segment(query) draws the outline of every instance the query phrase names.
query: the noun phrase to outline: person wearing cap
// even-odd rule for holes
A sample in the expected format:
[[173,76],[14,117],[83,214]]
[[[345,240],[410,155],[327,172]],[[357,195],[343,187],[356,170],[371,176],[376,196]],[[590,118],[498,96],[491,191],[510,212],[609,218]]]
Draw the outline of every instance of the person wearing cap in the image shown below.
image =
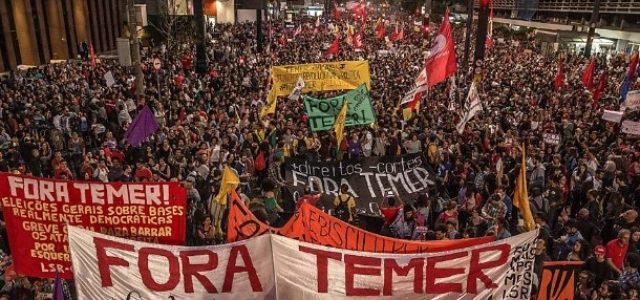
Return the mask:
[[624,264],[624,260],[628,250],[630,237],[630,231],[626,229],[621,229],[618,233],[618,238],[608,242],[606,248],[607,253],[606,255],[607,261],[611,267],[617,274],[621,274]]
[[605,281],[613,278],[613,271],[611,267],[605,258],[606,254],[606,248],[602,245],[597,245],[594,249],[594,256],[586,260],[582,270],[586,270],[592,272],[595,276],[594,280],[596,285],[598,286]]

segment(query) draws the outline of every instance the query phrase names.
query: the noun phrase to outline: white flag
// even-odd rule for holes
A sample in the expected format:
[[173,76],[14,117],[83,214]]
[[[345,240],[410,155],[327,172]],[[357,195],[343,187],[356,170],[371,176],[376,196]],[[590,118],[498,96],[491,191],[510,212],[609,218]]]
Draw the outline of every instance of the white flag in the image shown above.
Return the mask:
[[301,94],[302,90],[305,86],[305,84],[303,78],[300,76],[297,81],[289,96],[288,95],[288,99],[296,101],[298,100]]
[[407,93],[404,97],[401,102],[401,106],[402,105],[412,102],[414,99],[416,94],[423,92],[428,90],[428,85],[423,85],[415,87]]
[[113,75],[111,71],[108,71],[104,76],[105,81],[106,79],[106,85],[109,87],[113,86],[115,84],[115,80]]
[[477,91],[476,86],[474,81],[469,89],[469,93],[466,100],[465,109],[463,117],[460,121],[456,126],[456,128],[459,134],[463,133],[467,122],[471,120],[482,108],[480,100]]
[[456,101],[456,93],[457,87],[456,78],[455,74],[449,78],[450,85],[449,86],[449,103],[448,110],[451,111],[455,111]]

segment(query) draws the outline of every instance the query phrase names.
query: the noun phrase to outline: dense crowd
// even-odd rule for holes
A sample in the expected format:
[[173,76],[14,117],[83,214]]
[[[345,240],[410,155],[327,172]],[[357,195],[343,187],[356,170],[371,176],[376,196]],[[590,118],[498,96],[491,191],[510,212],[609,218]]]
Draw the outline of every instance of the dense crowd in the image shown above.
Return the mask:
[[[136,96],[132,69],[104,60],[94,68],[87,62],[51,64],[13,73],[0,86],[0,171],[63,179],[112,181],[179,181],[188,190],[189,220],[187,237],[190,245],[215,244],[224,240],[210,211],[212,195],[216,195],[224,165],[233,168],[242,180],[240,191],[258,218],[275,225],[296,203],[284,203],[280,189],[287,184],[281,169],[283,161],[296,155],[319,160],[358,159],[363,157],[423,153],[438,177],[441,189],[419,196],[415,203],[406,203],[391,193],[381,204],[382,234],[407,239],[453,239],[493,235],[500,239],[519,233],[518,214],[512,200],[521,160],[520,145],[525,144],[531,208],[541,234],[536,247],[535,272],[539,275],[543,260],[572,260],[585,262],[578,284],[579,299],[637,299],[640,286],[640,222],[636,205],[640,205],[640,145],[635,137],[620,132],[619,125],[601,120],[602,108],[618,110],[618,91],[630,54],[611,53],[596,56],[598,70],[610,73],[604,94],[596,106],[579,79],[589,59],[568,52],[542,57],[534,40],[496,39],[486,57],[478,86],[484,110],[468,123],[462,135],[455,131],[473,73],[462,67],[457,71],[455,91],[449,81],[431,89],[413,118],[405,122],[398,102],[413,85],[434,35],[412,29],[417,17],[397,14],[405,27],[405,39],[392,43],[374,38],[374,19],[365,25],[362,52],[342,41],[340,54],[328,57],[323,53],[334,38],[333,25],[323,23],[317,28],[315,19],[302,19],[303,32],[292,39],[292,30],[284,29],[284,22],[272,21],[265,26],[266,43],[262,53],[256,53],[255,23],[219,24],[207,34],[209,73],[196,74],[192,43],[172,47],[153,41],[144,49],[145,95]],[[260,119],[259,110],[264,104],[270,84],[270,66],[319,62],[368,59],[371,69],[372,87],[370,92],[377,115],[375,127],[347,127],[344,142],[339,147],[333,131],[309,132],[302,102],[280,98],[275,115]],[[32,280],[11,272],[10,252],[3,227],[3,255],[4,285],[0,299],[30,299],[47,293],[52,281]],[[150,106],[161,129],[140,147],[132,147],[122,136],[143,105]],[[355,223],[354,199],[345,188],[334,200],[336,216]],[[558,92],[553,86],[559,60],[563,60],[568,84]],[[459,60],[463,55],[462,28],[454,28]],[[561,138],[557,145],[545,143],[544,133],[555,133]],[[337,95],[346,91],[312,93],[319,99]],[[103,75],[110,71],[117,82],[108,88]],[[163,60],[162,70],[154,71],[152,65],[154,57]],[[256,167],[256,156],[266,157],[266,166]],[[316,195],[309,193],[301,201],[311,201]],[[396,23],[389,23],[387,32],[392,31]],[[632,111],[624,118],[636,118]],[[344,21],[335,22],[344,29]]]

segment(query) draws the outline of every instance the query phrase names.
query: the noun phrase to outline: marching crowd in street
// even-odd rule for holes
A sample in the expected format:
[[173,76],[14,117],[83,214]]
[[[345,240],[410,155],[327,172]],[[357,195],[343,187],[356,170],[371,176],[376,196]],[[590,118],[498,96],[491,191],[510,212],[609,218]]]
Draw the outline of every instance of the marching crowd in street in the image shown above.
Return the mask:
[[[439,190],[419,196],[415,203],[406,203],[391,194],[382,204],[383,234],[399,238],[450,239],[495,235],[499,240],[519,233],[518,212],[512,201],[521,161],[520,146],[525,144],[530,204],[541,235],[537,243],[535,271],[539,277],[542,262],[552,260],[585,261],[577,286],[578,299],[637,299],[640,288],[640,218],[640,145],[636,136],[622,133],[619,124],[602,120],[603,109],[619,110],[619,89],[630,59],[630,53],[608,53],[594,56],[597,63],[596,75],[606,71],[609,78],[597,103],[581,82],[582,73],[591,60],[575,53],[560,52],[543,56],[533,39],[518,40],[496,36],[487,53],[477,86],[483,108],[459,135],[456,129],[473,75],[463,65],[458,68],[455,91],[450,80],[429,90],[415,116],[405,122],[398,104],[420,71],[436,30],[426,33],[423,25],[414,30],[415,16],[397,14],[404,27],[404,38],[391,42],[374,37],[374,20],[355,26],[364,30],[361,52],[342,41],[339,54],[326,56],[326,48],[334,39],[333,25],[323,23],[317,28],[315,19],[297,20],[303,31],[295,36],[281,21],[271,21],[265,28],[267,38],[262,53],[256,53],[255,23],[219,24],[208,35],[209,72],[196,74],[192,43],[169,47],[158,42],[144,49],[145,95],[136,97],[132,69],[105,60],[93,67],[89,62],[50,64],[12,73],[0,85],[0,171],[62,179],[105,181],[179,181],[188,191],[190,222],[187,235],[190,245],[214,244],[223,241],[209,210],[211,195],[216,195],[224,165],[233,168],[242,180],[241,190],[259,219],[272,223],[295,204],[283,203],[278,189],[287,184],[280,168],[287,157],[302,156],[323,160],[348,159],[422,152],[437,175]],[[333,130],[310,133],[302,102],[280,98],[276,113],[262,120],[258,114],[268,95],[271,66],[343,60],[368,60],[371,67],[371,97],[378,118],[375,126],[347,127],[342,145],[338,145]],[[5,239],[10,228],[2,228],[4,285],[0,291],[0,299],[46,299],[51,282],[22,277],[11,270],[10,250]],[[133,147],[122,137],[134,117],[147,104],[161,128],[141,147]],[[348,212],[353,206],[347,189],[335,199],[335,210],[345,206]],[[463,57],[463,28],[453,28],[459,58]],[[564,82],[558,89],[554,84],[560,66],[564,67]],[[345,91],[314,93],[317,98],[333,97]],[[154,57],[163,60],[162,70],[154,71],[152,65]],[[108,87],[103,75],[111,71],[116,83]],[[339,217],[352,222],[357,216],[350,212]],[[626,112],[625,119],[637,118],[636,112]],[[545,139],[549,134],[559,138],[554,143]],[[387,25],[387,31],[394,32],[395,21]],[[345,21],[332,20],[344,29]],[[260,152],[264,161],[255,162]]]

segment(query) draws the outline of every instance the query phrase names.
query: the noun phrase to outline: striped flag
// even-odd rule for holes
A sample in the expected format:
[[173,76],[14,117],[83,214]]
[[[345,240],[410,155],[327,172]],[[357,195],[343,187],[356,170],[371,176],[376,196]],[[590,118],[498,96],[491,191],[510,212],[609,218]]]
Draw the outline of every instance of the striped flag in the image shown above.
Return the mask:
[[634,82],[638,75],[637,72],[639,68],[638,67],[639,60],[637,50],[632,55],[630,61],[627,73],[626,73],[622,84],[620,88],[620,104],[624,103],[626,99],[627,95],[631,88]]
[[465,107],[465,111],[463,117],[460,121],[456,126],[456,128],[459,134],[463,133],[467,123],[469,121],[480,111],[482,110],[482,106],[477,90],[475,80],[471,85],[469,91],[466,101]]

